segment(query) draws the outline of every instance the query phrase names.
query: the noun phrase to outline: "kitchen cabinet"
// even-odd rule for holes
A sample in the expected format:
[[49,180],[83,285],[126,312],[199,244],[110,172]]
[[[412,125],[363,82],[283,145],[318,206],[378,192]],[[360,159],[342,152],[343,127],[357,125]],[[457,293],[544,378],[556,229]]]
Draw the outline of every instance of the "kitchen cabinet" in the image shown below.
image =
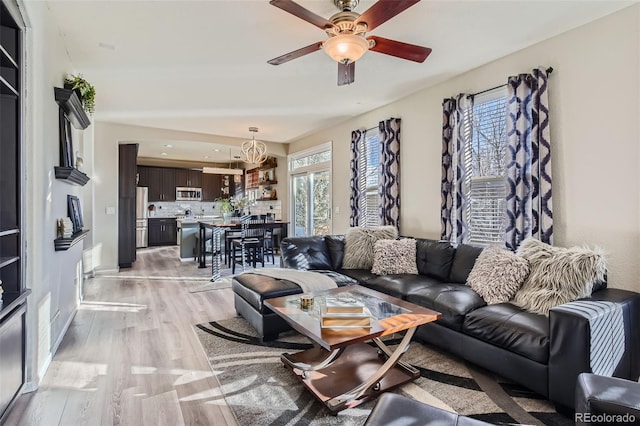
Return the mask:
[[142,187],[148,187],[149,185],[149,180],[148,171],[149,167],[143,166],[137,166],[137,186]]
[[136,180],[137,168],[136,164],[137,158],[138,144],[121,144],[119,147],[119,176],[118,231],[118,263],[120,268],[129,268],[136,259]]
[[202,184],[201,183],[202,172],[198,170],[186,169],[175,169],[175,186],[180,187],[201,188]]
[[201,181],[202,185],[202,201],[212,202],[221,197],[220,189],[221,179],[221,175],[215,174],[203,173]]
[[150,246],[177,245],[177,223],[175,218],[148,218],[148,245]]
[[175,201],[175,169],[171,168],[153,167],[148,167],[148,202],[161,201]]

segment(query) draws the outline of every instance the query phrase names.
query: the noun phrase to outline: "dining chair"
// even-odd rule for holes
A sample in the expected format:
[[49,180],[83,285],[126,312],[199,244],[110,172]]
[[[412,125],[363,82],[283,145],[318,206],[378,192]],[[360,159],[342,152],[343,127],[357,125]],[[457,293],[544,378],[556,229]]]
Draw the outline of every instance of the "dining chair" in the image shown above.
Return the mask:
[[240,238],[231,239],[231,249],[230,258],[232,270],[232,274],[235,274],[236,265],[242,265],[244,271],[246,263],[251,262],[254,269],[259,261],[264,268],[264,237],[265,227],[260,225],[264,225],[264,218],[254,217],[246,215],[241,218],[241,227]]

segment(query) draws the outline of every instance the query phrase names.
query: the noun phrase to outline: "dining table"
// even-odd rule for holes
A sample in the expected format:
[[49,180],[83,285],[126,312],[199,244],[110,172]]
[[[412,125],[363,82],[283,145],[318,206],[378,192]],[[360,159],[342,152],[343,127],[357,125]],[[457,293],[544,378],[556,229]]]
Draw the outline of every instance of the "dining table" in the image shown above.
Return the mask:
[[[198,220],[199,226],[199,245],[198,268],[206,268],[206,234],[207,229],[212,229],[212,274],[211,281],[217,281],[220,277],[222,237],[223,232],[234,231],[240,231],[242,226],[241,221],[232,219],[229,223],[218,219],[204,219]],[[266,230],[271,230],[280,229],[280,239],[286,238],[288,229],[289,221],[275,220],[277,221],[269,221],[262,223],[250,223],[249,228],[263,228]]]

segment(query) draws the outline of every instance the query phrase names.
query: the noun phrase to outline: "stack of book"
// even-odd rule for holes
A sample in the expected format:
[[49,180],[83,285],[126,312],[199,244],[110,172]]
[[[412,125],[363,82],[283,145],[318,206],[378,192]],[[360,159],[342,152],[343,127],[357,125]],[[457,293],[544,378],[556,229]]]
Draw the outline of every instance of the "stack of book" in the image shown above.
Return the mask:
[[67,217],[68,218],[63,218],[59,219],[58,224],[59,231],[59,236],[63,238],[71,238],[73,234],[73,225],[71,219]]
[[365,306],[362,302],[355,300],[349,300],[347,301],[328,297],[325,304],[322,308],[321,317],[321,324],[322,328],[346,329],[351,328],[356,328],[371,327],[371,318]]

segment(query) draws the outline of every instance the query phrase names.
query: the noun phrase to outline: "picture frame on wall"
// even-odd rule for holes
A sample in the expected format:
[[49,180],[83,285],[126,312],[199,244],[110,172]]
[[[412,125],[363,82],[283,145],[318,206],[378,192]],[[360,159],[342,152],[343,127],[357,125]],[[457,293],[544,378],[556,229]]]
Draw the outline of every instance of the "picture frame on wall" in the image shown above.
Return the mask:
[[73,149],[71,125],[64,112],[61,108],[59,111],[59,123],[60,155],[60,165],[63,167],[74,167]]
[[72,222],[73,226],[73,234],[82,231],[83,227],[83,221],[81,207],[79,198],[75,196],[71,195],[67,195],[68,215]]

